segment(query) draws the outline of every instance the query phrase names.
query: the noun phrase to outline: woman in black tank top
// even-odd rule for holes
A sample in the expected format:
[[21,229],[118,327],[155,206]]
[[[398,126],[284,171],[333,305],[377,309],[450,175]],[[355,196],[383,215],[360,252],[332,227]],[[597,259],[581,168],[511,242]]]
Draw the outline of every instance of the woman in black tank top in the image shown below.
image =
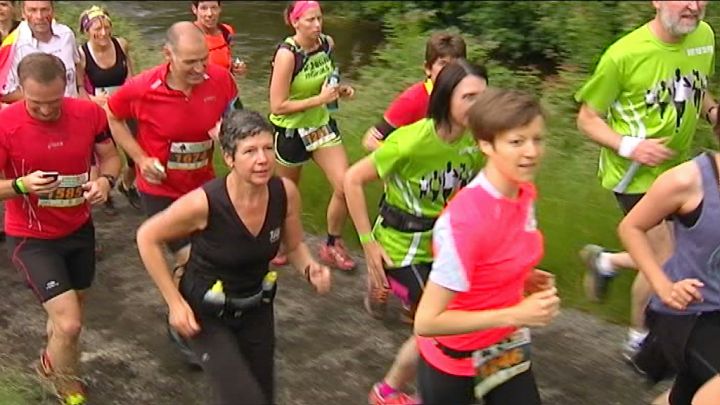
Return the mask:
[[[258,113],[240,109],[231,113],[222,123],[220,141],[225,161],[230,168],[229,175],[211,181],[175,201],[169,208],[146,221],[139,229],[137,239],[140,254],[146,268],[168,304],[170,323],[188,342],[211,381],[222,404],[248,403],[259,404],[274,403],[274,323],[272,299],[274,295],[274,272],[269,272],[269,263],[276,253],[281,242],[288,250],[289,262],[322,294],[330,289],[330,271],[313,258],[304,242],[300,213],[300,195],[293,183],[273,176],[274,156],[272,126]],[[178,290],[173,281],[161,247],[169,240],[188,236],[192,238],[190,257]]]
[[[84,87],[92,100],[103,108],[107,102],[108,97],[122,85],[133,75],[133,66],[129,51],[129,44],[124,38],[112,36],[112,22],[108,13],[100,7],[94,6],[80,13],[80,32],[86,35],[87,42],[79,48],[80,64],[85,74]],[[118,183],[118,190],[123,193],[133,207],[140,210],[140,199],[134,185],[135,177],[134,162],[128,158],[127,165],[123,170]],[[105,212],[111,215],[116,214],[112,198],[108,198],[105,207]],[[135,134],[135,129],[131,125],[131,131]]]

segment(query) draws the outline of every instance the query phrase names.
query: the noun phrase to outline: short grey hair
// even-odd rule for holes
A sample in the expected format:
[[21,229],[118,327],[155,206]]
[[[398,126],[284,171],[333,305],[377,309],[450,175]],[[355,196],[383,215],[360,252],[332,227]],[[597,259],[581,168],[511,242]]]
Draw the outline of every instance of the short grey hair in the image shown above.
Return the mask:
[[229,113],[223,120],[220,131],[219,139],[221,148],[224,153],[234,157],[238,142],[246,138],[265,132],[273,134],[274,130],[272,126],[260,113],[249,110],[236,110]]

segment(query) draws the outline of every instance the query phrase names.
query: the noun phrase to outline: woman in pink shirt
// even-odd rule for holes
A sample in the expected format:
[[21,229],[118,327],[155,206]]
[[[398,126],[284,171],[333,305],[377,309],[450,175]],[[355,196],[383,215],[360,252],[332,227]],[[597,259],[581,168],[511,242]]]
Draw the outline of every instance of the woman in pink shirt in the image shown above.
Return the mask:
[[481,398],[486,405],[510,404],[539,405],[540,399],[530,365],[530,336],[527,327],[547,325],[558,313],[560,303],[552,274],[535,269],[543,255],[543,238],[537,227],[534,212],[536,189],[532,182],[544,150],[544,114],[537,100],[525,93],[509,90],[489,89],[479,95],[469,114],[470,127],[481,150],[487,157],[487,163],[475,179],[452,199],[436,223],[433,231],[434,263],[415,317],[415,331],[421,356],[418,372],[418,387],[423,403],[470,404]]

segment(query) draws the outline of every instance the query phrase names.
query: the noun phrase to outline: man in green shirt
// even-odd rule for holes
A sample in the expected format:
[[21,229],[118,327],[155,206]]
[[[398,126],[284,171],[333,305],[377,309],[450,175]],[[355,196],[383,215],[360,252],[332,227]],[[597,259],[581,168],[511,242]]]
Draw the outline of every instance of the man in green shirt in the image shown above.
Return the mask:
[[[656,11],[655,18],[622,38],[610,46],[600,60],[593,75],[574,97],[581,105],[577,120],[578,128],[593,141],[601,145],[599,175],[603,187],[613,192],[625,215],[639,201],[656,178],[665,171],[688,159],[698,120],[704,116],[713,126],[717,120],[717,105],[707,90],[707,80],[714,72],[714,54],[715,42],[713,30],[703,19],[708,1],[652,1]],[[595,245],[586,245],[580,253],[588,268],[585,283],[588,295],[595,300],[603,299],[616,268],[636,268],[632,258],[626,253],[610,253]],[[623,353],[630,360],[645,338],[644,313],[651,291],[646,279],[638,272],[632,291],[631,327]],[[669,229],[664,221],[651,231],[652,250],[665,261],[673,248]]]

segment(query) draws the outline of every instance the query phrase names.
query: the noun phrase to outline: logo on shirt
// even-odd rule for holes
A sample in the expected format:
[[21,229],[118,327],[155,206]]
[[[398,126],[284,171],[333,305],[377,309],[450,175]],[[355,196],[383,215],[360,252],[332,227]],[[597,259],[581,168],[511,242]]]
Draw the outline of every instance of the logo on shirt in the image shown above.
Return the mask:
[[708,46],[703,46],[694,48],[690,48],[686,50],[688,56],[696,56],[706,54],[711,54],[715,51],[714,50],[712,45],[706,45]]
[[531,232],[537,230],[537,223],[535,215],[535,208],[533,203],[531,203],[528,210],[528,215],[526,219],[525,226],[525,231],[527,232]]
[[270,231],[270,243],[274,243],[278,241],[280,238],[280,228],[276,228]]
[[203,101],[206,103],[215,101],[216,100],[216,96],[212,95],[210,96],[208,96],[204,97]]
[[47,282],[45,286],[45,289],[49,291],[49,290],[59,287],[60,283],[54,280],[51,280]]

